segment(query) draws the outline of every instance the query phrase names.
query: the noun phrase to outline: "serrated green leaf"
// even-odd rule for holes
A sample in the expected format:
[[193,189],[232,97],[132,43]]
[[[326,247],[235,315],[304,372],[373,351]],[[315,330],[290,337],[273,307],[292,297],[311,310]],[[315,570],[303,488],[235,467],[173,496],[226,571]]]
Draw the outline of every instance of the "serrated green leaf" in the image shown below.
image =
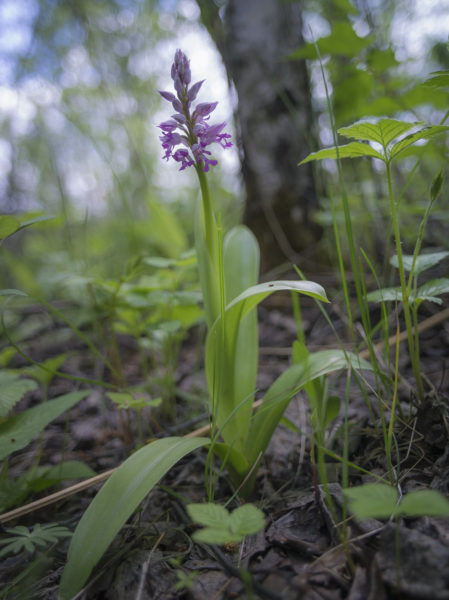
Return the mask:
[[6,371],[0,371],[0,418],[5,418],[16,403],[20,401],[26,392],[36,389],[38,384],[34,381],[21,378],[16,374]]
[[223,544],[234,543],[238,543],[242,540],[244,536],[232,533],[230,530],[210,527],[206,527],[195,532],[192,537],[194,541],[201,543],[222,545]]
[[372,302],[402,301],[402,293],[400,288],[396,287],[394,288],[385,288],[368,293],[366,297],[367,301]]
[[221,505],[213,503],[193,503],[186,506],[186,509],[190,517],[194,522],[207,527],[211,527],[217,529],[229,529],[230,523],[230,516],[228,510]]
[[265,527],[265,518],[262,511],[252,504],[245,504],[235,509],[231,514],[229,523],[231,531],[242,536],[251,535],[256,534]]
[[351,142],[349,144],[338,146],[338,152],[336,147],[328,148],[317,151],[310,154],[298,164],[300,165],[316,160],[331,159],[358,158],[367,156],[377,158],[383,161],[384,157],[369,145],[361,142]]
[[405,516],[414,517],[428,516],[431,517],[445,517],[449,516],[449,501],[440,493],[435,490],[428,489],[411,492],[405,495],[398,508],[398,513]]
[[362,121],[356,123],[350,126],[339,129],[338,133],[346,137],[361,140],[377,142],[386,148],[390,142],[412,128],[420,124],[382,118],[376,122]]
[[416,298],[424,300],[430,300],[434,301],[442,294],[449,293],[449,278],[440,278],[438,279],[430,280],[418,288]]
[[192,451],[211,442],[207,438],[188,438],[170,437],[158,440],[138,450],[117,469],[103,486],[82,517],[74,533],[68,553],[68,559],[61,579],[58,600],[71,600],[83,587],[91,572],[118,532],[143,499],[173,465]]
[[373,483],[351,488],[344,489],[343,493],[350,501],[350,507],[357,519],[374,518],[388,518],[397,511],[398,493],[394,487],[384,484]]
[[415,133],[411,134],[407,136],[402,140],[398,142],[391,148],[390,155],[392,159],[398,156],[402,151],[410,146],[420,140],[429,139],[436,136],[449,130],[449,126],[437,125],[439,126],[430,126],[426,127]]
[[[417,275],[434,266],[449,256],[449,251],[442,251],[426,254],[422,254],[418,256],[415,263],[414,272]],[[411,271],[413,263],[413,255],[403,255],[403,264],[404,268],[407,272]],[[396,268],[399,266],[397,255],[393,255],[390,260],[390,264]]]
[[7,456],[13,452],[22,449],[52,421],[64,412],[71,408],[90,393],[89,391],[77,391],[64,395],[31,408],[15,416],[0,424],[0,460],[2,460]]

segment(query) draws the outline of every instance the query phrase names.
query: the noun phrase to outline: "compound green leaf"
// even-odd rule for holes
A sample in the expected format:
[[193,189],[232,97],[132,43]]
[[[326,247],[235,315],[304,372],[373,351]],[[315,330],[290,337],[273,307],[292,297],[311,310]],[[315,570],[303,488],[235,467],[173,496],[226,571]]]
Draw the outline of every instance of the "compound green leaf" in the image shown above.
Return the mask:
[[428,516],[431,517],[445,517],[449,516],[449,501],[440,493],[435,490],[427,489],[429,490],[419,490],[411,492],[405,495],[398,508],[398,513],[405,516],[414,517]]
[[376,142],[380,144],[386,149],[389,143],[410,129],[421,123],[413,123],[384,118],[375,122],[367,121],[360,121],[350,126],[339,129],[338,133],[346,137],[361,140]]
[[207,527],[214,527],[218,529],[225,529],[229,527],[229,522],[230,516],[228,511],[224,506],[213,503],[193,503],[186,506],[187,511],[190,517],[194,522]]
[[[435,301],[440,299],[436,298],[441,295],[449,292],[449,278],[441,278],[437,279],[431,280],[420,286],[417,292],[416,297],[418,299]],[[441,303],[441,301],[437,301],[437,303]]]
[[407,136],[402,140],[398,142],[391,148],[390,157],[394,158],[400,154],[404,150],[413,144],[420,140],[428,139],[445,132],[449,130],[449,126],[437,125],[439,126],[430,126],[426,127],[415,133],[411,134]]
[[233,511],[230,516],[229,522],[232,531],[243,536],[252,535],[260,531],[265,525],[265,519],[262,511],[252,504],[244,504]]
[[350,507],[357,519],[374,518],[387,518],[396,513],[398,501],[398,493],[395,487],[384,484],[371,483],[352,488],[348,488],[343,490],[344,495],[350,500]]

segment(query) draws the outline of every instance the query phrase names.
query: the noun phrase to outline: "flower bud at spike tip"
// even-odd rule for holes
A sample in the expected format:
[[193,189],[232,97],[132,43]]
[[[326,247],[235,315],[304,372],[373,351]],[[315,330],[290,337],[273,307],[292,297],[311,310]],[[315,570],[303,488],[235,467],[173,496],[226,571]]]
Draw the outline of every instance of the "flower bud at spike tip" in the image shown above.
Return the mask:
[[[190,87],[191,75],[189,60],[183,52],[177,49],[171,69],[171,75],[176,93],[162,91],[158,92],[164,99],[171,103],[176,113],[171,116],[171,120],[163,122],[157,126],[164,132],[159,138],[165,151],[163,158],[167,159],[172,158],[181,164],[180,171],[196,164],[205,172],[217,164],[217,160],[213,158],[207,147],[214,143],[218,143],[224,148],[231,147],[230,135],[222,132],[227,123],[212,125],[208,123],[211,114],[217,106],[218,102],[204,102],[192,107],[192,103],[196,98],[204,80],[198,81]],[[182,147],[175,150],[178,145]]]

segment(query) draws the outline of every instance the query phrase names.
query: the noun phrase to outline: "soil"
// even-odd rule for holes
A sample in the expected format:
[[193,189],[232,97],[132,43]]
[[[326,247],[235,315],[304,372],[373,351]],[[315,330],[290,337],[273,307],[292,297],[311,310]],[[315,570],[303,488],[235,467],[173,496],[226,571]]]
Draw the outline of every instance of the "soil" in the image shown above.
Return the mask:
[[[266,529],[236,546],[216,547],[194,543],[191,538],[194,528],[186,514],[185,502],[205,502],[204,470],[206,453],[198,450],[174,467],[127,522],[95,570],[79,598],[109,600],[185,599],[206,600],[232,599],[381,600],[387,598],[449,600],[449,519],[403,519],[397,523],[390,521],[343,519],[340,463],[328,461],[329,492],[333,501],[333,511],[328,506],[325,487],[316,483],[310,453],[310,419],[306,396],[299,395],[290,405],[286,415],[297,431],[280,424],[260,468],[254,500],[266,516]],[[402,493],[429,487],[449,495],[449,320],[444,320],[421,334],[421,355],[427,395],[425,405],[418,407],[414,394],[413,379],[405,345],[401,346],[400,370],[402,378],[399,393],[404,419],[399,419],[395,433],[401,468],[400,479]],[[17,477],[33,462],[38,445],[42,444],[41,464],[57,464],[60,459],[85,461],[97,474],[118,466],[131,452],[137,436],[133,415],[115,409],[100,388],[91,388],[93,392],[66,416],[51,423],[42,439],[10,459],[10,476]],[[207,422],[204,414],[205,380],[201,364],[202,328],[192,331],[182,344],[176,377],[176,417],[170,420],[159,408],[144,416],[149,426],[145,438],[186,433]],[[1,598],[55,600],[69,542],[65,540],[35,554],[21,553],[4,558],[0,566]],[[273,302],[260,308],[260,356],[259,396],[291,362],[291,345],[297,334],[287,295]],[[99,369],[90,352],[60,323],[48,323],[43,317],[42,324],[27,341],[27,351],[38,362],[63,351],[71,353],[63,368],[65,373],[95,378],[109,377]],[[386,465],[382,442],[358,385],[352,383],[348,415],[351,425],[350,460],[375,474],[386,474]],[[98,489],[98,485],[5,523],[4,527],[54,522],[73,529]],[[313,303],[303,302],[304,329],[310,350],[336,346],[335,336]],[[125,378],[130,385],[142,382],[138,354],[132,339],[120,337],[119,344]],[[58,376],[50,385],[49,398],[80,388],[78,383]],[[215,500],[224,504],[233,493],[225,473],[218,479]],[[328,442],[337,454],[342,449],[339,432],[343,414],[330,428]],[[340,397],[344,405],[346,376],[330,377],[331,393]],[[372,481],[372,477],[351,470],[350,485]],[[345,337],[345,323],[336,312],[330,314],[339,334]],[[30,392],[20,406],[31,406],[40,402],[40,396]],[[23,503],[41,498],[56,490],[52,489],[30,495]],[[438,307],[431,307],[421,318],[429,317]],[[14,579],[20,578],[14,589],[7,588]],[[16,368],[27,363],[16,357]],[[36,314],[27,314],[24,319],[36,318]],[[378,420],[376,400],[372,403]]]

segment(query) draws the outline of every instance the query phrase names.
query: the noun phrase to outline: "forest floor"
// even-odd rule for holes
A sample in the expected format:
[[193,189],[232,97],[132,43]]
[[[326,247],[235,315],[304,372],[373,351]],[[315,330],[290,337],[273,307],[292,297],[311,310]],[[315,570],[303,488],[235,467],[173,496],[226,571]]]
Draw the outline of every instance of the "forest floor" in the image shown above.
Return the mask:
[[[344,544],[340,536],[342,497],[338,462],[328,462],[329,489],[336,512],[329,510],[323,487],[315,484],[310,454],[310,420],[305,396],[300,395],[289,404],[288,416],[301,433],[280,425],[270,445],[260,469],[253,500],[266,516],[266,528],[239,546],[217,547],[193,543],[190,535],[194,529],[185,511],[185,503],[206,501],[204,480],[206,451],[196,451],[173,468],[125,525],[99,564],[80,598],[108,600],[186,599],[205,600],[233,599],[380,600],[387,598],[449,600],[449,519],[403,519],[399,522],[347,519]],[[429,394],[424,407],[417,408],[413,400],[413,378],[405,346],[400,358],[400,401],[405,415],[412,413],[407,423],[399,419],[395,433],[401,464],[401,492],[430,487],[449,495],[449,319],[421,333],[422,368]],[[47,427],[42,443],[41,464],[58,464],[63,453],[65,460],[83,460],[98,474],[117,466],[133,451],[122,413],[108,403],[102,390],[96,389],[71,411],[68,423],[64,415]],[[0,598],[56,600],[59,579],[64,565],[69,541],[65,540],[38,555],[23,552],[3,559],[0,565]],[[297,333],[285,296],[285,305],[263,305],[260,309],[260,372],[258,387],[261,394],[290,363],[292,343]],[[205,394],[205,378],[198,358],[202,348],[195,331],[183,342],[175,381],[178,391],[175,422],[164,424],[161,414],[151,421],[153,435],[183,435],[208,421],[192,422],[192,407],[185,395]],[[356,385],[351,384],[348,416],[351,424],[350,460],[375,474],[385,475],[386,465],[382,439],[371,421],[364,397]],[[7,527],[55,522],[73,529],[98,489],[98,485],[3,524]],[[29,351],[39,361],[62,351],[73,352],[63,369],[72,374],[95,375],[91,356],[70,336],[63,340],[58,331],[38,332]],[[333,333],[312,302],[304,308],[305,336],[310,350],[336,347]],[[138,355],[132,342],[125,337],[120,339],[126,379],[133,384],[139,376]],[[16,476],[33,461],[37,445],[10,460],[10,473]],[[51,383],[50,398],[79,388],[77,383],[58,377]],[[217,482],[215,500],[224,504],[232,493],[224,473]],[[346,376],[331,377],[331,393],[339,395],[344,406]],[[329,442],[338,453],[341,449],[337,425],[331,428]],[[350,474],[352,486],[373,480],[354,470]],[[5,594],[8,584],[22,573],[26,574],[20,584]],[[36,393],[28,393],[26,406],[40,402]],[[252,591],[243,583],[245,570],[251,574]],[[344,334],[343,322],[333,313],[334,323],[340,323],[339,333]],[[38,493],[26,500],[35,500],[55,490]]]

